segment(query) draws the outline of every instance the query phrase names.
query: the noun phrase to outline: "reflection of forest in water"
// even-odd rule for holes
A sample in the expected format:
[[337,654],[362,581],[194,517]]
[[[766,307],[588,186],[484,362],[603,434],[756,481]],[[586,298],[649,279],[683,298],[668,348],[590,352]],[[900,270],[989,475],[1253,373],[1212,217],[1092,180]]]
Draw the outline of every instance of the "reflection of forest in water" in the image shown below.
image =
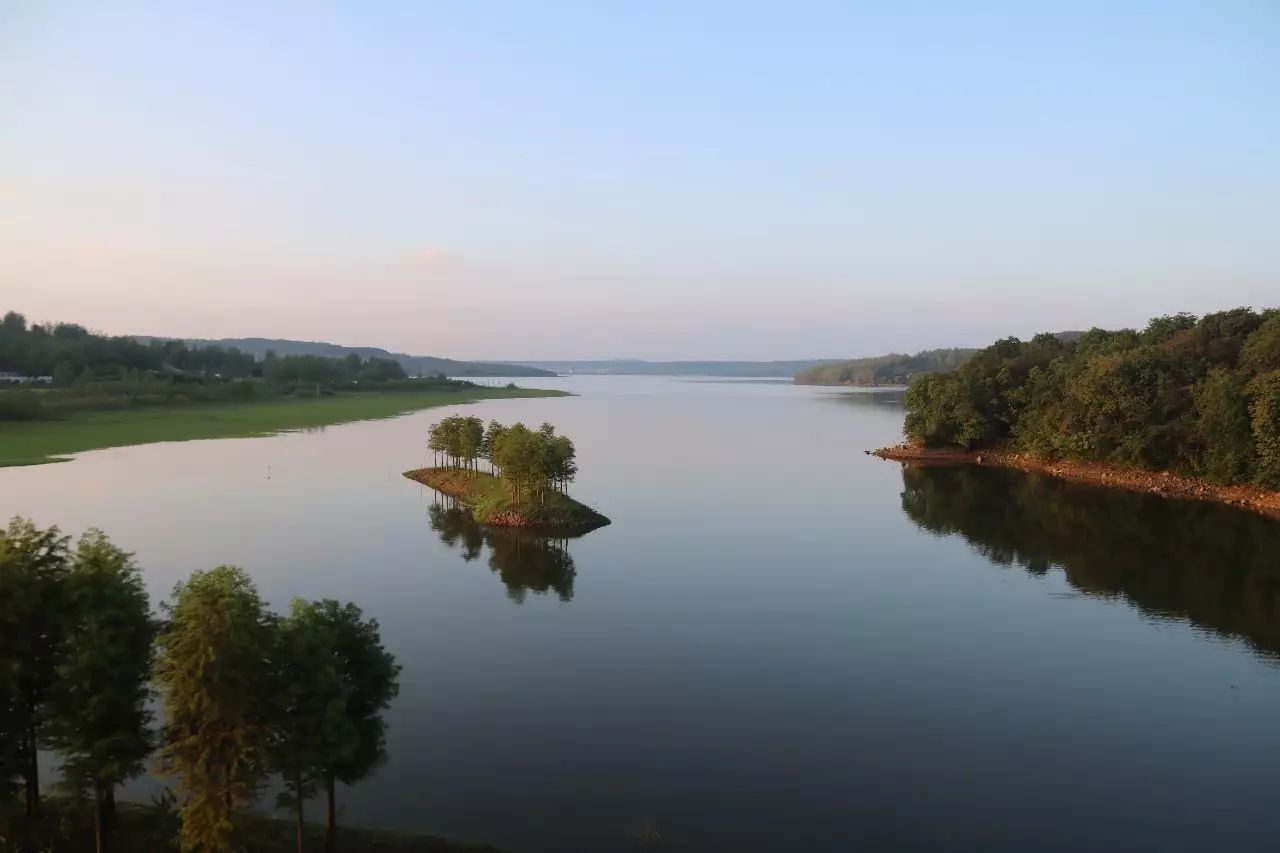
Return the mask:
[[867,408],[896,409],[900,411],[903,406],[905,398],[905,389],[897,388],[882,388],[884,389],[838,390],[822,391],[817,395],[819,399],[847,406]]
[[998,564],[1018,565],[1037,575],[1059,566],[1073,587],[1089,595],[1121,598],[1148,615],[1189,621],[1218,635],[1240,637],[1269,657],[1280,657],[1280,523],[1224,506],[1088,487],[1021,472],[960,467],[903,467],[902,508],[916,525],[938,534],[960,534],[984,556]]
[[464,561],[471,562],[479,559],[487,547],[489,568],[498,574],[513,602],[522,603],[529,591],[542,594],[553,592],[563,601],[572,600],[575,575],[574,563],[568,549],[568,537],[538,535],[524,531],[487,527],[476,522],[468,509],[449,496],[436,492],[436,499],[429,508],[430,525],[442,542],[459,550]]

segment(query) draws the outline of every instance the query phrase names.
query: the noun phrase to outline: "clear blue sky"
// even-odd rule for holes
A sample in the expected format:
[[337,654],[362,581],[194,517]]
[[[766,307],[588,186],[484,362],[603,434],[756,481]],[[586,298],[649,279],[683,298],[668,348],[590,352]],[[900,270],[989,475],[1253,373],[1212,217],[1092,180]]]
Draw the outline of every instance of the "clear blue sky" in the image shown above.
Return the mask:
[[1043,330],[1137,324],[1153,313],[1280,303],[1280,2],[1035,3],[261,3],[152,3],[7,0],[0,16],[0,306],[118,333],[293,337],[466,357],[770,358],[862,354],[977,342]]

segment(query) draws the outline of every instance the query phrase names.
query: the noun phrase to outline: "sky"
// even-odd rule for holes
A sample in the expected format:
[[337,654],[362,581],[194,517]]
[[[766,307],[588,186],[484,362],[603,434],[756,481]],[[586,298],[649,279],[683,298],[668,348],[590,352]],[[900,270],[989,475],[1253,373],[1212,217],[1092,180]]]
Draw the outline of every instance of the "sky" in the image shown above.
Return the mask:
[[987,342],[1037,331],[1142,325],[1153,314],[1280,305],[1280,2],[1250,2],[718,2],[165,2],[0,1],[0,308],[116,334],[310,339],[459,358],[757,359],[853,356]]

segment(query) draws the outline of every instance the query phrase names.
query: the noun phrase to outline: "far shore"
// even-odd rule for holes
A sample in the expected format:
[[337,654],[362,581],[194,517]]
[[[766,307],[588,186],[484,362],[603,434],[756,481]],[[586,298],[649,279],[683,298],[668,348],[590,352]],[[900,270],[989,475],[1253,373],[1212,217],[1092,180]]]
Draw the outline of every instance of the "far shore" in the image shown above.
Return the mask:
[[925,448],[904,444],[866,452],[871,455],[909,465],[977,465],[1012,469],[1051,476],[1071,481],[1173,498],[1216,502],[1233,506],[1280,520],[1280,492],[1249,485],[1222,485],[1202,479],[1108,463],[1076,460],[1048,460],[1006,450],[964,450],[945,448]]
[[422,409],[494,399],[569,396],[565,391],[548,389],[475,386],[450,390],[344,392],[338,395],[306,398],[284,397],[252,402],[212,402],[76,412],[61,420],[0,421],[0,467],[68,461],[68,455],[85,451],[160,442],[267,436],[283,431],[325,426],[361,420],[389,418]]

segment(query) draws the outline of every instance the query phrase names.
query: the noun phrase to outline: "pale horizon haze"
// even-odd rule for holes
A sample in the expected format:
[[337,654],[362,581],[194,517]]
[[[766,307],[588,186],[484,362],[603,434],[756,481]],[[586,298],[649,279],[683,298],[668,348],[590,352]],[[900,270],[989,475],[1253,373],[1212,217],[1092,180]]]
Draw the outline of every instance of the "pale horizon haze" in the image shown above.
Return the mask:
[[1141,325],[1151,315],[1280,304],[1280,4],[1272,2],[888,3],[158,3],[12,0],[0,6],[0,308],[116,334],[316,340],[465,359],[771,359],[852,356],[970,344],[1040,331]]

